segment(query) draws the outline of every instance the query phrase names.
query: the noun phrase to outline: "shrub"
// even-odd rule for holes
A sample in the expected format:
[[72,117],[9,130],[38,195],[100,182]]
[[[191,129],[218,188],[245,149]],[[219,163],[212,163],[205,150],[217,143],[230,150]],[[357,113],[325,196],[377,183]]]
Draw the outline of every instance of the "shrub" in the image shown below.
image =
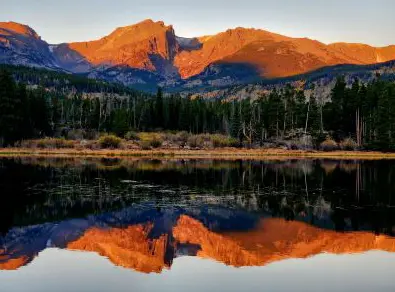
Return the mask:
[[[323,142],[328,139],[332,139],[329,137],[331,136],[327,134],[329,133],[315,133],[314,136],[314,140],[313,137],[311,135],[307,135],[310,136],[312,140],[311,142],[311,146],[313,146],[313,142],[315,146],[319,147],[319,145]],[[306,136],[306,134],[303,134],[303,136]]]
[[42,138],[44,139],[34,140],[31,143],[30,141],[30,145],[32,145],[36,144],[36,147],[44,149],[45,148],[74,148],[74,142],[63,138]]
[[101,137],[100,137],[98,141],[101,147],[104,148],[119,148],[122,141],[122,139],[114,135],[105,135]]
[[80,129],[74,129],[69,131],[68,131],[67,135],[67,139],[74,140],[83,140],[86,135],[85,131]]
[[74,141],[72,141],[64,139],[53,139],[56,141],[54,141],[56,149],[57,148],[73,148],[74,146]]
[[49,139],[40,139],[36,141],[36,145],[37,147],[42,149],[47,148],[54,148],[50,146],[50,142],[51,143]]
[[99,137],[99,133],[97,131],[93,130],[86,130],[84,135],[84,139],[89,140],[97,140]]
[[179,142],[183,144],[186,144],[190,135],[188,132],[184,131],[177,133],[177,136],[176,134],[178,141]]
[[173,134],[175,133],[167,132],[169,133],[165,133],[163,136],[163,138],[166,142],[167,141],[171,142],[176,143],[178,139],[177,134]]
[[150,150],[151,148],[151,143],[148,141],[141,141],[139,144],[142,150]]
[[328,138],[320,144],[320,150],[325,151],[332,151],[340,149],[337,143],[337,142],[330,138]]
[[21,141],[19,146],[23,148],[31,148],[36,147],[36,144],[34,140],[25,140]]
[[351,138],[347,138],[341,142],[340,143],[339,145],[342,150],[348,150],[353,151],[357,149],[358,147],[357,143],[352,139]]
[[150,141],[150,145],[154,148],[158,148],[162,146],[163,142],[159,137],[154,137],[153,140]]
[[126,133],[124,137],[127,140],[139,140],[139,137],[137,133],[133,131],[130,131]]
[[82,140],[80,143],[81,147],[87,149],[96,150],[100,149],[100,145],[98,141],[92,140]]
[[[291,143],[288,148],[294,150],[310,150],[314,148],[313,139],[311,135],[305,135],[303,134],[302,136],[298,138],[291,141]],[[319,145],[323,142],[321,140],[318,145]]]
[[137,134],[140,141],[140,147],[141,147],[146,150],[151,147],[155,148],[159,148],[163,143],[163,134],[155,133],[143,133],[145,132]]
[[37,144],[35,145],[39,148],[43,148],[41,149],[48,148],[52,148],[54,147],[50,147],[50,144],[48,140],[44,139],[39,139],[41,140],[37,140]]
[[235,147],[239,146],[239,144],[238,140],[231,137],[220,134],[201,134],[197,135],[190,135],[188,139],[187,140],[187,145],[193,148],[207,148],[215,147],[213,148],[226,147]]
[[193,135],[189,137],[187,143],[191,148],[203,148],[204,144],[204,140],[202,135]]
[[187,142],[190,135],[188,132],[184,131],[180,132],[174,133],[167,133],[164,135],[164,139],[167,141],[184,146]]
[[138,138],[138,140],[143,141],[151,141],[156,138],[161,139],[163,135],[163,134],[152,132],[141,132],[137,134]]
[[234,147],[238,145],[238,143],[237,139],[231,138],[233,137],[217,134],[213,135],[210,136],[214,148],[227,147]]

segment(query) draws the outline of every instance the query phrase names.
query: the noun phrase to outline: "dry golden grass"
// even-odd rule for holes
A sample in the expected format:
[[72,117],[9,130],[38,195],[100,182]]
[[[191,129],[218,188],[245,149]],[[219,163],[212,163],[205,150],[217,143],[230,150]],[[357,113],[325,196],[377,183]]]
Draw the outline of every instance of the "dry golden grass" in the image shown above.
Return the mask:
[[142,150],[114,149],[101,149],[97,150],[85,149],[41,149],[19,148],[2,148],[0,151],[0,157],[37,156],[64,157],[110,157],[114,158],[131,157],[146,157],[151,158],[160,157],[183,158],[197,159],[201,158],[220,159],[256,159],[260,160],[271,159],[300,159],[304,158],[341,159],[357,160],[361,159],[365,160],[386,159],[395,159],[395,153],[370,152],[358,151],[335,151],[331,152],[311,151],[293,150],[271,149],[251,149],[223,148],[204,150],[181,150],[164,149]]

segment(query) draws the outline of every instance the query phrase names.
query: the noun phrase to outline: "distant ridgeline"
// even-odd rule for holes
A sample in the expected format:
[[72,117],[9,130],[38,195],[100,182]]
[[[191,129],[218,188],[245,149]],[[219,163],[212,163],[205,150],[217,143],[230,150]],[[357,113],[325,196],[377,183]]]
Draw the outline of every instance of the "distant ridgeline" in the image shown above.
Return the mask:
[[56,91],[65,93],[69,92],[88,93],[93,93],[97,92],[118,94],[122,95],[127,94],[132,94],[136,93],[136,90],[118,83],[112,82],[107,82],[103,80],[89,78],[81,74],[71,74],[63,71],[59,71],[37,68],[23,66],[19,66],[0,64],[0,71],[6,71],[12,74],[16,82],[24,84],[33,88],[37,88],[39,86],[46,88],[48,90]]
[[[191,95],[194,97],[198,96],[206,98],[241,99],[250,97],[255,98],[262,94],[262,91],[266,92],[275,89],[280,89],[290,84],[298,89],[309,90],[313,89],[316,95],[331,89],[339,77],[343,77],[349,86],[357,79],[362,83],[367,83],[372,81],[379,76],[381,80],[395,82],[395,60],[389,62],[367,65],[357,65],[347,64],[324,67],[307,73],[287,77],[275,78],[241,78],[243,81],[232,83],[217,83],[207,75],[204,82],[196,82],[202,76],[193,77],[184,82],[179,82],[172,85],[167,85],[164,87],[166,92],[173,93],[179,93],[184,96]],[[96,76],[96,78],[88,78],[86,74],[78,74],[72,73],[62,70],[52,70],[23,66],[19,66],[0,64],[0,70],[6,70],[12,73],[16,81],[30,85],[39,85],[56,90],[63,91],[69,89],[81,92],[105,92],[121,94],[136,93],[136,91],[142,91],[151,93],[156,92],[158,86],[154,82],[145,86],[139,86],[135,84],[131,87],[127,86],[120,82],[108,81],[105,75]],[[195,86],[187,85],[190,83],[195,83]],[[229,70],[233,67],[228,64]],[[227,76],[222,76],[225,80]]]
[[358,79],[365,82],[371,81],[375,76],[380,75],[381,80],[395,81],[395,60],[383,63],[364,65],[359,65],[347,64],[323,67],[307,73],[288,77],[271,79],[263,79],[257,83],[263,85],[280,84],[294,82],[302,80],[309,84],[317,82],[323,79],[336,79],[337,77],[344,76],[351,80]]
[[[155,95],[134,90],[122,85],[87,78],[82,76],[24,67],[3,66],[0,75],[0,142],[4,145],[9,145],[21,140],[49,136],[72,138],[68,133],[75,130],[80,131],[83,139],[91,139],[101,132],[114,133],[122,137],[130,131],[185,131],[196,134],[203,133],[219,133],[231,136],[238,140],[240,146],[256,147],[275,142],[284,141],[292,148],[310,148],[317,147],[326,139],[330,147],[343,140],[348,140],[344,147],[353,149],[362,147],[386,150],[395,149],[395,85],[390,74],[393,64],[388,62],[388,69],[377,71],[373,65],[368,83],[346,77],[340,77],[328,86],[326,90],[318,91],[319,87],[285,83],[280,87],[273,86],[268,90],[255,91],[250,88],[244,89],[244,97],[204,98],[200,95],[163,94],[161,88]],[[324,68],[321,74],[326,74]]]
[[[245,82],[234,83],[233,85],[225,84],[221,85],[210,81],[204,82],[198,86],[188,88],[185,86],[169,89],[176,92],[181,92],[185,95],[187,94],[198,95],[205,98],[215,98],[232,99],[257,98],[261,95],[275,89],[280,89],[289,84],[298,89],[307,90],[307,94],[313,93],[316,95],[322,95],[329,96],[331,90],[334,86],[337,79],[343,77],[349,87],[356,78],[362,83],[367,83],[373,81],[379,76],[381,80],[395,82],[395,60],[389,62],[367,65],[357,65],[347,64],[324,67],[319,69],[302,74],[287,77],[275,78],[257,78],[254,80],[245,80]],[[192,77],[191,81],[196,77]]]

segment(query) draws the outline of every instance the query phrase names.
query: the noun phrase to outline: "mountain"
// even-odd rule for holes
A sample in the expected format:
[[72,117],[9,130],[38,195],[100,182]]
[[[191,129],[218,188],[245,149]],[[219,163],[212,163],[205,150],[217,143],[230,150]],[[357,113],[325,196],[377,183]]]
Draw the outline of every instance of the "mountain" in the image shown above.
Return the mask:
[[37,33],[34,30],[27,26],[13,22],[0,22],[0,63],[19,65],[24,65],[36,67],[42,67],[54,69],[59,69],[55,59],[47,43],[41,39]]
[[122,83],[126,85],[144,85],[154,87],[158,85],[176,88],[196,88],[206,83],[213,87],[227,86],[264,79],[282,78],[302,74],[326,67],[345,64],[364,65],[380,63],[395,60],[395,46],[391,46],[378,48],[362,44],[335,43],[327,45],[318,41],[305,38],[293,38],[258,29],[236,28],[215,35],[192,38],[177,37],[172,26],[160,21],[145,20],[134,25],[118,28],[108,35],[98,40],[83,42],[51,45],[42,40],[35,31],[26,25],[10,22],[0,22],[0,63],[40,67],[85,75],[92,78],[98,78]]
[[348,56],[350,56],[355,60],[355,64],[369,64],[385,62],[391,60],[395,60],[395,45],[384,47],[378,48],[369,46],[364,44],[348,43],[334,43],[327,46],[334,50],[336,50]]
[[163,76],[178,76],[177,71],[172,64],[173,59],[179,48],[172,26],[167,26],[162,22],[154,22],[151,20],[147,20],[135,25],[118,28],[108,36],[96,41],[77,43],[63,44],[58,46],[54,46],[54,54],[61,64],[68,67],[72,71],[82,71],[80,67],[81,63],[85,65],[87,70],[90,70],[89,66],[93,67],[102,66],[107,67],[122,66],[155,72]]
[[[298,89],[303,89],[305,94],[309,96],[312,94],[317,97],[328,97],[336,82],[337,78],[343,76],[347,85],[350,86],[357,79],[364,83],[375,81],[379,75],[381,80],[395,82],[395,60],[386,62],[368,65],[337,65],[324,67],[313,71],[288,77],[261,79],[244,79],[243,75],[239,80],[243,80],[245,84],[236,83],[236,78],[232,79],[225,79],[221,82],[213,75],[204,77],[204,79],[200,76],[190,78],[189,83],[199,84],[199,86],[193,87],[186,84],[182,86],[182,94],[185,95],[199,96],[205,98],[218,98],[232,100],[239,100],[247,98],[256,99],[266,94],[274,89],[280,90],[289,84]],[[243,72],[239,70],[237,73]],[[199,83],[195,80],[200,80]]]

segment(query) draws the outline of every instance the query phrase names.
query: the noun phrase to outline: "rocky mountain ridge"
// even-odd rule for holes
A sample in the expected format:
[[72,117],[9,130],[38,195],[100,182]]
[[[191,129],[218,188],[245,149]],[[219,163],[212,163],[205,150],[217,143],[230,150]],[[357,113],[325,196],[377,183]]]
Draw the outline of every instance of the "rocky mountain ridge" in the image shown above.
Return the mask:
[[207,84],[212,87],[230,86],[257,80],[290,77],[330,66],[346,64],[363,65],[380,63],[395,60],[395,46],[390,46],[378,48],[363,44],[336,43],[327,45],[318,41],[305,38],[293,38],[259,29],[241,28],[230,29],[217,35],[191,38],[184,38],[176,35],[173,27],[161,21],[156,22],[148,19],[134,25],[118,28],[108,35],[98,40],[82,42],[52,45],[42,40],[36,32],[28,26],[12,22],[0,22],[0,63],[38,67],[85,75],[89,77],[104,79],[129,85],[164,86],[172,88],[197,88]]

